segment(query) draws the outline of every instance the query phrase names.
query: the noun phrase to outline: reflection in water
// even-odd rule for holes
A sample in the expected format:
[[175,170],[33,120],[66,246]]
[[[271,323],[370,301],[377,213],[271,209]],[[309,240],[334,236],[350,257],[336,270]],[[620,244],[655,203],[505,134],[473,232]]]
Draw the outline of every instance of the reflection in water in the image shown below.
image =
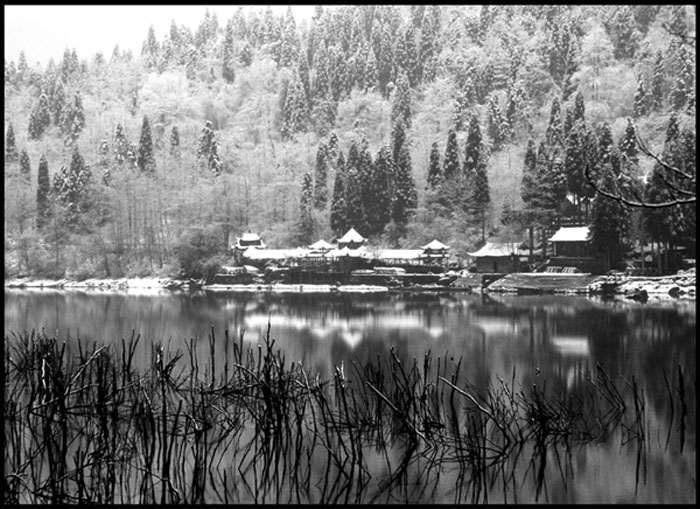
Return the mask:
[[[391,348],[407,367],[430,352],[437,362],[462,359],[461,372],[475,388],[486,394],[496,379],[514,380],[515,389],[546,385],[549,390],[563,389],[576,396],[591,387],[585,383],[599,364],[613,380],[635,381],[644,391],[644,402],[650,429],[666,429],[674,416],[668,413],[668,398],[678,369],[693,383],[696,375],[695,306],[624,305],[575,297],[497,297],[456,294],[355,295],[347,294],[171,294],[152,296],[122,294],[5,290],[5,332],[43,328],[49,335],[58,330],[59,338],[78,336],[89,342],[116,341],[136,333],[148,341],[162,341],[171,351],[184,350],[186,341],[193,337],[197,354],[209,356],[208,334],[215,331],[218,352],[223,352],[224,330],[229,330],[229,341],[243,340],[253,345],[259,342],[270,324],[271,334],[290,362],[302,361],[308,369],[330,380],[336,366],[345,365],[348,376],[353,376],[348,366],[376,360]],[[665,446],[660,438],[645,456],[649,470],[640,486],[636,459],[621,456],[619,444],[583,447],[574,454],[565,489],[561,489],[561,472],[551,471],[549,502],[569,503],[632,502],[642,503],[695,502],[695,425],[687,429],[684,452],[675,445]],[[695,423],[695,405],[688,409],[688,421]],[[138,357],[147,364],[151,355]]]

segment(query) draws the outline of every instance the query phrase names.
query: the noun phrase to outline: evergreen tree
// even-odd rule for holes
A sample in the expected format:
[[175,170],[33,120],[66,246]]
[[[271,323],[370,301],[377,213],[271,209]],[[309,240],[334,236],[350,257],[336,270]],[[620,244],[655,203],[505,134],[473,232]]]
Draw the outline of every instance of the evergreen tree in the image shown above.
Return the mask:
[[[606,271],[614,267],[618,262],[623,252],[624,241],[627,231],[628,210],[616,200],[610,199],[601,195],[594,200],[591,213],[590,234],[592,250],[603,257]],[[616,185],[614,175],[609,162],[606,167],[603,167],[601,179],[597,185],[604,189],[612,189]]]
[[585,126],[580,122],[576,122],[568,136],[565,149],[565,159],[564,164],[567,182],[567,188],[575,197],[576,205],[578,205],[578,200],[583,197],[585,181],[585,168],[587,161],[585,150]]
[[374,163],[372,166],[373,171],[369,187],[372,193],[372,198],[367,207],[370,230],[367,234],[381,234],[391,219],[392,205],[391,178],[394,173],[394,163],[391,156],[391,150],[386,144],[379,149],[376,155]]
[[614,148],[614,142],[610,125],[605,121],[601,128],[601,131],[598,142],[598,154],[597,163],[599,167],[612,166],[612,159]]
[[616,59],[628,59],[633,58],[639,47],[641,36],[636,26],[632,9],[630,6],[623,5],[617,7],[613,15],[606,25],[611,40],[614,46],[614,54]]
[[636,139],[636,132],[632,121],[628,119],[627,125],[624,133],[619,142],[619,149],[622,156],[623,160],[629,162],[635,167],[637,166],[639,160],[638,155],[638,147]]
[[296,133],[307,131],[309,119],[308,106],[306,99],[306,94],[299,80],[295,79],[291,84],[288,89],[284,107],[284,119],[280,131],[283,138],[288,139],[292,139]]
[[409,86],[409,82],[406,76],[405,72],[401,71],[398,77],[393,99],[392,104],[392,110],[391,114],[392,124],[396,124],[399,119],[403,122],[406,128],[410,128],[411,124],[412,111],[411,100],[411,90]]
[[527,146],[522,174],[521,187],[521,196],[527,210],[528,209],[535,209],[537,204],[539,191],[539,181],[537,177],[537,155],[535,149],[535,145],[534,140],[530,139]]
[[48,167],[48,163],[45,155],[42,155],[40,159],[38,170],[37,192],[36,199],[37,208],[36,227],[39,229],[43,228],[47,223],[50,213],[49,201],[50,185]]
[[330,225],[332,230],[338,235],[342,235],[347,229],[348,224],[346,219],[347,213],[347,206],[345,194],[345,163],[342,151],[338,157],[336,174],[333,193],[330,216]]
[[25,181],[28,182],[30,181],[30,172],[31,174],[30,160],[26,150],[22,149],[19,160],[19,166],[20,174]]
[[177,126],[173,126],[171,131],[170,140],[170,153],[175,157],[179,157],[180,151],[179,147],[180,145],[179,132]]
[[328,151],[327,147],[324,143],[320,143],[317,152],[316,159],[315,182],[313,197],[313,206],[318,210],[324,210],[327,204],[328,194],[327,184],[328,166]]
[[402,72],[406,77],[411,88],[415,87],[418,83],[420,76],[418,55],[417,51],[414,28],[412,24],[406,23],[403,33],[399,35],[396,45],[396,58],[397,72],[400,76]]
[[437,142],[433,142],[429,158],[429,165],[427,173],[427,181],[429,189],[434,189],[440,185],[442,181],[442,170],[440,162],[440,157]]
[[222,78],[228,83],[233,83],[235,78],[235,67],[234,62],[235,58],[234,51],[234,42],[232,21],[229,21],[226,26],[223,44]]
[[549,146],[562,145],[564,139],[560,104],[558,98],[555,97],[552,102],[549,124],[546,133],[546,141]]
[[465,156],[463,164],[463,176],[465,177],[467,186],[471,186],[474,177],[478,167],[485,162],[486,156],[479,124],[477,116],[473,115],[470,120],[469,128],[465,148]]
[[156,169],[155,166],[155,160],[150,125],[147,116],[144,116],[143,120],[139,148],[138,146],[137,164],[138,168],[143,172],[154,174]]
[[28,129],[30,138],[35,140],[39,139],[51,124],[51,116],[48,98],[43,92],[31,111]]
[[584,99],[582,94],[580,91],[576,93],[575,99],[573,117],[574,122],[578,121],[585,122],[585,108]]
[[121,165],[126,161],[128,151],[129,143],[124,133],[121,123],[118,123],[115,130],[114,145],[114,157],[116,162]]
[[242,43],[241,49],[239,55],[239,59],[241,63],[245,68],[251,65],[253,58],[253,51],[250,42],[245,38]]
[[546,66],[555,82],[562,89],[562,96],[565,100],[571,92],[571,77],[577,71],[580,51],[580,35],[572,20],[561,17],[553,21],[546,29],[545,56]]
[[378,73],[377,62],[375,52],[369,47],[366,54],[366,60],[364,70],[364,77],[363,90],[368,91],[372,91],[378,84]]
[[679,68],[676,73],[676,76],[671,91],[671,105],[676,110],[681,110],[686,104],[694,90],[694,68],[693,61],[684,46],[678,46],[678,56]]
[[313,184],[311,175],[308,172],[303,175],[302,182],[300,202],[299,236],[302,243],[307,244],[311,243],[315,232],[314,221],[312,210],[313,206]]
[[153,25],[150,25],[146,40],[144,41],[141,54],[145,62],[148,69],[155,69],[159,59],[159,45],[156,39],[155,32]]
[[637,84],[637,88],[635,93],[634,98],[633,114],[635,118],[638,118],[646,115],[647,113],[648,98],[643,78],[639,76]]
[[91,206],[91,196],[92,174],[89,166],[85,165],[83,158],[76,147],[73,152],[69,169],[63,166],[59,172],[54,175],[52,187],[52,193],[57,199],[60,206],[62,207],[66,224],[71,231],[77,231],[80,227],[80,216],[88,212]]
[[394,223],[398,226],[400,230],[404,229],[410,217],[416,209],[418,202],[417,197],[417,193],[412,173],[412,165],[407,145],[402,145],[396,165],[394,184],[394,192],[391,217]]
[[456,132],[451,128],[448,133],[447,143],[443,160],[443,174],[446,181],[449,181],[455,178],[459,175],[459,160],[457,139]]
[[399,154],[402,147],[406,144],[406,140],[405,125],[403,121],[399,120],[399,121],[393,123],[391,139],[392,141],[392,158],[394,162],[398,161]]
[[300,53],[300,45],[295,21],[291,11],[291,6],[289,6],[287,11],[282,30],[280,53],[280,65],[286,67],[291,67],[297,60]]
[[348,165],[345,182],[346,190],[346,222],[347,228],[351,227],[361,232],[367,233],[364,231],[365,219],[365,212],[362,199],[363,189],[363,184],[358,168],[350,166],[350,154],[348,157]]
[[18,161],[19,157],[16,145],[15,136],[13,126],[11,122],[8,125],[8,129],[6,134],[5,151],[5,160],[6,164],[10,164]]
[[663,105],[665,83],[664,72],[664,61],[662,52],[659,50],[657,52],[653,70],[653,74],[651,83],[650,100],[650,106],[653,111],[657,111],[661,109]]
[[482,227],[482,242],[485,242],[485,225],[487,213],[491,205],[490,188],[488,177],[486,161],[481,158],[475,169],[474,175],[470,182],[471,186],[471,191],[470,204],[480,219]]
[[491,94],[488,104],[488,131],[492,144],[492,150],[495,152],[501,150],[505,143],[507,136],[507,125],[503,116],[496,96]]
[[197,157],[200,162],[200,165],[204,166],[205,165],[215,176],[220,174],[221,166],[218,154],[218,142],[215,134],[213,130],[213,125],[211,121],[206,121],[205,126],[200,134],[197,153]]
[[311,110],[313,106],[312,99],[311,88],[308,63],[305,52],[300,51],[298,58],[298,71],[299,79],[303,88],[305,94],[306,100],[309,110]]

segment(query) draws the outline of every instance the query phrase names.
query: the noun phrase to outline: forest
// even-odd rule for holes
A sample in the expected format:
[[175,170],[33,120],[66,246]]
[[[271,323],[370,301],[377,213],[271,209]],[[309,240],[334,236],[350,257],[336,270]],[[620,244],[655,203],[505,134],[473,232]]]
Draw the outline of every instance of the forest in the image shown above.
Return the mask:
[[676,5],[512,6],[426,5],[318,6],[310,21],[274,15],[270,8],[231,7],[231,18],[222,20],[207,11],[195,31],[173,21],[167,34],[148,30],[140,54],[120,50],[117,40],[111,55],[81,55],[67,47],[60,62],[30,65],[30,54],[5,63],[5,277],[30,276],[52,278],[209,276],[230,261],[229,243],[246,231],[259,233],[269,247],[292,247],[337,238],[352,226],[378,247],[415,247],[439,238],[459,257],[491,240],[525,241],[534,249],[561,224],[589,224],[593,249],[612,268],[635,246],[646,245],[657,251],[682,246],[695,257],[695,6]]

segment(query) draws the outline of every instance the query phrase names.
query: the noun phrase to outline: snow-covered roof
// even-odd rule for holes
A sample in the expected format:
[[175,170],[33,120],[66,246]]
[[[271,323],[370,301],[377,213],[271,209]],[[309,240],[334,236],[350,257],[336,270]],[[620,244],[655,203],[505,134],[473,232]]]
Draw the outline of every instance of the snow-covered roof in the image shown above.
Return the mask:
[[367,240],[359,234],[354,228],[350,228],[339,240],[338,238],[338,243],[342,243],[361,242]]
[[258,249],[253,246],[246,249],[243,253],[243,257],[253,260],[260,260],[275,259],[279,260],[295,256],[297,257],[296,250],[282,249]]
[[586,241],[589,236],[589,226],[583,226],[581,227],[561,227],[549,240],[552,242],[577,242]]
[[256,241],[261,240],[260,236],[256,233],[252,233],[248,232],[241,235],[240,240],[246,242]]
[[510,256],[518,251],[518,244],[508,242],[504,243],[496,242],[487,242],[484,246],[477,251],[466,253],[470,256],[475,257],[499,257]]
[[434,239],[434,240],[424,246],[421,247],[421,249],[426,250],[431,250],[435,251],[440,250],[445,250],[449,249],[449,246],[447,246],[440,242],[436,239]]
[[328,252],[328,256],[333,257],[340,257],[344,256],[357,257],[369,257],[369,254],[366,248],[362,246],[356,249],[351,249],[346,246],[341,249],[334,249]]
[[309,249],[314,250],[329,250],[334,248],[335,247],[331,244],[322,239],[320,239],[320,240],[313,244],[309,246]]

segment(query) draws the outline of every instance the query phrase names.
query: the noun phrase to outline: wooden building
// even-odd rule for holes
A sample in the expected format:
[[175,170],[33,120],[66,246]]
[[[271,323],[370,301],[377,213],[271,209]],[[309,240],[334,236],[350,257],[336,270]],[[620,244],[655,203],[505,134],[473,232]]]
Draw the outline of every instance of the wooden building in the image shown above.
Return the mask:
[[519,247],[517,243],[507,242],[487,242],[484,246],[477,251],[468,253],[470,257],[474,258],[474,262],[477,272],[482,273],[505,273],[518,272],[520,269],[520,264]]

